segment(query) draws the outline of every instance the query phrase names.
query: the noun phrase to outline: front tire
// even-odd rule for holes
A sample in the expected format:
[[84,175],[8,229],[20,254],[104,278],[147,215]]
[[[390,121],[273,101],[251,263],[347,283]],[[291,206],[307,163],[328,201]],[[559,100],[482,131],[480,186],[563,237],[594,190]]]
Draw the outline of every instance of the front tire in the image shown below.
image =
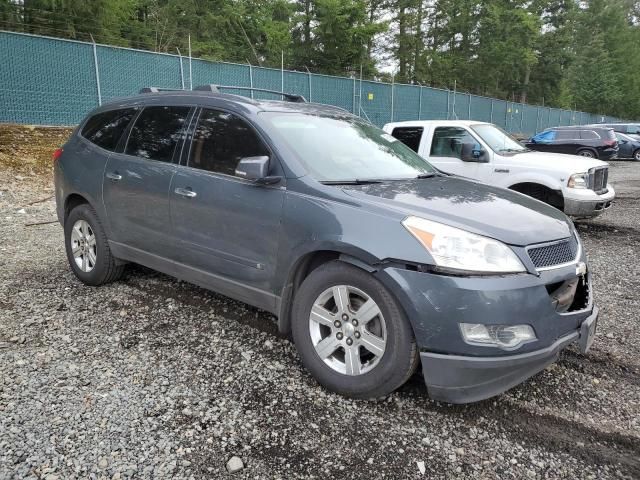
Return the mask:
[[640,149],[637,149],[633,154],[632,158],[636,161],[640,161]]
[[112,282],[120,278],[124,270],[124,265],[119,265],[110,250],[105,232],[93,208],[87,204],[83,204],[74,208],[67,217],[64,224],[66,252],[71,269],[78,279],[87,285],[96,286]]
[[358,268],[340,261],[332,261],[317,268],[305,279],[294,299],[292,311],[292,335],[303,364],[319,383],[329,390],[352,398],[371,399],[386,396],[405,383],[415,370],[418,360],[417,349],[410,324],[397,301],[387,289],[372,275]]

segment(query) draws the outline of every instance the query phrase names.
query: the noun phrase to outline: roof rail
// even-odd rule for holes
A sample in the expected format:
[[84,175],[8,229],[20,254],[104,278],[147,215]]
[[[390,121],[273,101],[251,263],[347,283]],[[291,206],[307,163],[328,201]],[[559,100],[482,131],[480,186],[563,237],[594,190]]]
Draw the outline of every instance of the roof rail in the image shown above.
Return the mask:
[[274,94],[282,96],[286,101],[298,103],[306,103],[305,97],[301,95],[267,89],[248,87],[244,87],[225,85],[208,84],[195,87],[193,90],[198,91],[207,91],[217,93],[222,89],[232,89],[237,90],[262,92]]
[[182,91],[182,89],[167,88],[157,87],[143,87],[139,92],[139,94],[148,93],[156,93],[164,91]]

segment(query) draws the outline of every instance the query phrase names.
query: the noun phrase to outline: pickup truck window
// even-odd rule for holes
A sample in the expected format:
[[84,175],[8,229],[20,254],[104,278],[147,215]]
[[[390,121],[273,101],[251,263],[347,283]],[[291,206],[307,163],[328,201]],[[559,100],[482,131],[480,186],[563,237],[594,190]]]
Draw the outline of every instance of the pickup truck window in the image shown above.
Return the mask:
[[496,126],[491,124],[477,124],[470,127],[495,153],[519,153],[529,151],[524,146],[508,134],[503,130]]
[[436,157],[451,157],[461,159],[461,154],[462,144],[467,143],[477,144],[477,141],[466,129],[458,127],[437,127],[434,132],[430,155]]
[[424,130],[423,127],[395,127],[392,132],[392,136],[396,138],[413,150],[413,151],[418,152],[422,135]]

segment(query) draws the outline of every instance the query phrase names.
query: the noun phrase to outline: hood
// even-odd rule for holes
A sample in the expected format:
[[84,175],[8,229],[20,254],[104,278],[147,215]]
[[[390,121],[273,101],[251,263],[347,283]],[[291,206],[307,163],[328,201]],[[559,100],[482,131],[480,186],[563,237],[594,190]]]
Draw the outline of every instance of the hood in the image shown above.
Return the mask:
[[345,193],[362,201],[379,203],[407,215],[413,215],[436,221],[499,240],[508,244],[522,246],[569,237],[571,233],[570,224],[564,213],[548,205],[516,192],[495,187],[453,176],[437,176],[430,178],[388,182],[377,184],[341,186]]
[[515,154],[505,158],[512,158],[520,165],[528,166],[566,173],[568,175],[578,173],[585,172],[594,167],[607,166],[607,163],[599,160],[580,156],[554,153],[532,151],[523,153]]

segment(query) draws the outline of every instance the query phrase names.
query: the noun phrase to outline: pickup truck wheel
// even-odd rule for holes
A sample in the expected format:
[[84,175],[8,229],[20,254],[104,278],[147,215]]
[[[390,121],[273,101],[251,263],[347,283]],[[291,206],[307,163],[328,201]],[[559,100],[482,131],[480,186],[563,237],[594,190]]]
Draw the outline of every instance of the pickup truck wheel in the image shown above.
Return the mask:
[[325,388],[349,397],[369,399],[382,397],[392,392],[404,383],[414,373],[418,360],[418,354],[411,327],[397,301],[385,287],[369,273],[341,261],[332,261],[317,268],[305,280],[295,296],[292,312],[292,330],[294,341],[304,366]]
[[640,161],[640,149],[637,149],[633,154],[633,159],[636,161]]
[[580,156],[591,158],[597,158],[597,156],[595,152],[589,149],[582,149],[584,150],[580,150],[576,153]]
[[73,209],[66,219],[64,224],[65,242],[67,257],[72,270],[78,279],[87,285],[96,286],[114,281],[121,277],[124,270],[124,265],[118,265],[109,248],[107,238],[103,228],[93,208],[87,204],[81,204]]

